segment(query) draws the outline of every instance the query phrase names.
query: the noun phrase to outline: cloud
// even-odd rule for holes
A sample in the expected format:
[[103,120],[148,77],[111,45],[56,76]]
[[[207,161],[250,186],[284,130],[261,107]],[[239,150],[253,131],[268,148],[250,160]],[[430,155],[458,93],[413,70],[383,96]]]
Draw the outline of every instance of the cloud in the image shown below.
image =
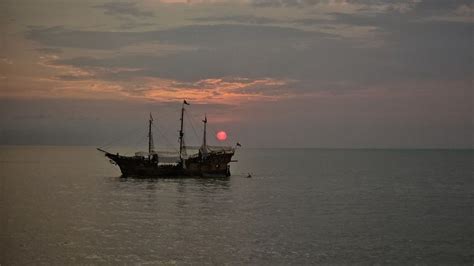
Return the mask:
[[[351,4],[364,5],[379,5],[386,4],[387,1],[379,0],[251,0],[251,5],[258,7],[296,7],[300,8],[313,6],[320,5],[347,5]],[[407,0],[407,2],[412,2],[409,0]]]
[[160,0],[158,1],[164,4],[205,4],[224,3],[228,3],[237,2],[237,3],[241,2],[245,2],[248,0]]
[[[413,8],[403,13],[399,10],[386,9],[382,12],[372,12],[348,13],[334,12],[303,18],[286,18],[276,19],[251,15],[212,16],[195,18],[200,24],[150,31],[121,32],[72,30],[62,27],[52,27],[48,28],[32,27],[26,32],[26,37],[48,48],[83,48],[121,52],[106,55],[61,57],[50,61],[51,65],[82,70],[89,73],[90,77],[65,73],[56,75],[56,79],[74,81],[92,78],[103,82],[120,84],[121,91],[127,95],[166,98],[174,93],[186,90],[196,97],[214,95],[216,100],[221,92],[217,90],[208,90],[201,83],[205,80],[222,80],[233,77],[246,78],[252,81],[271,79],[285,82],[279,86],[257,85],[247,86],[241,90],[240,96],[264,96],[292,94],[308,95],[315,92],[328,90],[342,92],[384,86],[402,80],[468,80],[472,75],[471,35],[474,24],[464,21],[448,21],[429,16],[421,15]],[[165,54],[159,54],[157,49],[126,51],[125,48],[153,42],[172,47],[189,47],[183,51],[178,49]],[[368,38],[344,37],[336,31],[340,28],[356,32],[360,27],[368,29]],[[314,25],[332,25],[331,34],[318,31]],[[370,4],[369,0],[356,3]],[[279,22],[279,26],[267,25]],[[213,94],[201,94],[204,90]],[[456,6],[444,7],[451,10]],[[105,71],[112,68],[117,71]]]
[[98,72],[97,78],[110,81],[120,81],[146,77],[166,79],[189,82],[233,76],[255,79],[270,78],[300,80],[308,84],[302,88],[318,88],[322,84],[343,81],[355,87],[403,79],[426,79],[442,77],[451,79],[468,77],[472,74],[470,66],[472,58],[469,54],[471,42],[469,33],[472,32],[472,24],[441,21],[414,22],[410,20],[396,22],[390,14],[369,16],[333,13],[333,19],[342,24],[379,26],[379,37],[385,41],[384,45],[377,47],[362,47],[354,40],[317,32],[300,30],[295,28],[260,25],[235,25],[229,24],[185,26],[161,31],[130,32],[101,32],[71,31],[63,28],[39,29],[30,31],[29,36],[42,44],[63,47],[95,47],[99,44],[101,49],[116,49],[127,45],[152,41],[158,41],[163,44],[192,46],[194,49],[162,55],[150,53],[121,54],[109,57],[77,57],[54,60],[52,64],[70,66],[87,70],[118,68],[134,70],[123,72]]
[[6,64],[8,65],[12,65],[13,63],[13,61],[9,58],[1,56],[0,57],[0,63]]
[[287,27],[255,25],[220,24],[216,25],[199,25],[185,26],[162,31],[158,35],[159,40],[165,43],[169,42],[177,44],[204,46],[205,47],[214,47],[231,46],[235,43],[236,47],[246,43],[253,45],[256,43],[265,43],[277,46],[281,44],[303,39],[313,38],[327,38],[336,37],[334,35],[312,31],[308,31]]
[[[280,75],[293,77],[304,75],[309,71],[308,75],[315,76],[310,68],[318,67],[311,58],[315,56],[311,50],[305,51],[299,44],[308,43],[309,47],[318,46],[322,49],[326,46],[334,45],[334,41],[324,40],[328,35],[301,31],[287,28],[269,27],[253,27],[229,25],[220,25],[218,26],[187,27],[167,31],[160,34],[162,42],[176,44],[197,46],[197,49],[161,56],[146,54],[121,55],[105,58],[81,57],[57,60],[54,64],[63,64],[78,67],[100,67],[104,68],[113,67],[135,68],[142,70],[128,74],[134,75],[158,77],[189,81],[228,76],[237,76],[253,78],[268,77],[274,77]],[[130,78],[129,76],[120,74],[117,78]],[[303,72],[301,68],[309,68]]]
[[252,101],[261,102],[271,100],[276,100],[287,96],[291,93],[286,86],[290,81],[267,78],[258,79],[236,78],[229,77],[224,79],[209,79],[199,80],[195,82],[178,82],[171,80],[149,79],[145,88],[141,93],[147,98],[163,101],[177,101],[185,97],[190,100],[202,103],[222,103],[233,104]]
[[38,48],[35,50],[41,53],[48,54],[58,54],[63,52],[62,49],[58,48],[42,47],[44,48]]
[[321,7],[330,7],[337,9],[332,12],[341,12],[343,8],[350,13],[358,13],[370,11],[381,12],[395,12],[402,13],[411,12],[416,13],[419,15],[436,15],[443,14],[454,11],[460,7],[472,7],[472,0],[453,0],[449,1],[416,0],[400,0],[396,1],[374,0],[251,0],[250,4],[256,7],[273,8],[305,8],[318,6]]
[[[143,54],[128,54],[111,57],[80,57],[60,59],[53,62],[58,65],[68,65],[81,68],[110,68],[114,67],[140,69],[133,72],[107,75],[103,78],[116,79],[126,79],[135,76],[147,76],[189,81],[230,76],[237,76],[253,78],[270,77],[285,73],[288,66],[288,60],[295,61],[308,56],[303,52],[306,45],[311,46],[311,43],[324,43],[336,37],[329,34],[305,31],[292,28],[268,26],[224,25],[211,25],[189,26],[161,31],[143,32],[111,32],[104,34],[99,32],[69,31],[62,28],[42,29],[33,29],[28,36],[44,45],[48,45],[64,47],[72,46],[77,48],[94,47],[100,44],[100,49],[115,49],[134,43],[156,40],[163,44],[186,45],[197,48],[165,55]],[[299,70],[298,66],[289,73]],[[304,64],[313,64],[305,60]],[[108,44],[107,39],[114,40]],[[294,50],[293,58],[285,58],[291,57]],[[239,56],[246,53],[245,57]]]
[[261,7],[298,7],[314,5],[319,4],[326,1],[320,0],[253,0],[252,3],[254,6]]
[[333,23],[334,21],[333,19],[323,18],[315,18],[281,19],[272,18],[260,16],[250,15],[233,15],[229,16],[220,16],[198,17],[191,20],[197,22],[209,23],[213,23],[217,22],[222,23],[229,23],[254,24],[260,25],[269,24],[277,24],[290,26],[299,25],[306,26],[323,25],[327,25]]
[[115,49],[142,42],[155,39],[153,36],[153,32],[143,32],[139,33],[131,32],[118,32],[96,31],[89,31],[73,30],[67,29],[61,26],[57,26],[53,27],[30,27],[26,34],[26,38],[37,42],[43,45],[55,48],[61,47],[64,48],[74,48],[95,49],[104,50]]
[[[381,49],[392,52],[394,61],[408,69],[413,68],[415,76],[428,76],[433,78],[437,76],[442,76],[454,78],[459,77],[467,77],[471,71],[472,53],[468,52],[471,48],[472,44],[471,36],[474,29],[472,22],[458,21],[432,20],[428,20],[413,14],[403,14],[385,13],[370,15],[351,14],[333,13],[332,16],[336,23],[357,26],[369,26],[377,29],[375,32],[379,38],[383,40],[385,44]],[[405,78],[412,76],[407,73],[403,73]]]
[[[210,78],[189,80],[169,78],[161,73],[152,73],[158,69],[151,66],[142,65],[143,68],[133,68],[115,63],[105,64],[103,59],[95,59],[86,57],[69,59],[61,59],[58,55],[46,56],[40,61],[43,66],[54,68],[54,76],[37,80],[35,85],[40,89],[36,92],[45,97],[53,97],[64,96],[81,98],[90,93],[91,98],[102,98],[106,96],[114,98],[120,98],[127,97],[154,100],[163,102],[176,101],[184,97],[197,102],[216,103],[230,103],[234,104],[244,101],[261,101],[274,100],[292,94],[287,86],[294,81],[270,78],[244,78],[231,76],[219,78]],[[157,59],[152,57],[150,63]],[[137,62],[144,61],[140,58]]]
[[456,9],[461,6],[468,6],[473,4],[472,0],[462,0],[440,1],[431,1],[426,0],[422,1],[417,1],[415,5],[414,6],[414,12],[418,13],[418,14],[422,13],[428,15],[433,15],[445,13],[450,12]]
[[93,7],[103,9],[105,14],[109,15],[118,16],[142,17],[153,17],[153,12],[140,10],[137,5],[137,3],[129,2],[109,2],[101,5],[97,5]]
[[165,44],[168,43],[199,46],[200,45],[213,46],[217,46],[235,43],[239,44],[243,42],[251,43],[255,41],[275,42],[279,41],[283,38],[289,38],[293,40],[297,38],[314,37],[326,38],[332,36],[329,34],[314,32],[309,32],[289,27],[237,25],[229,24],[223,24],[219,25],[197,25],[185,26],[166,30],[156,31],[128,32],[92,31],[70,30],[61,26],[51,27],[31,27],[26,33],[26,38],[47,46],[58,47],[80,48],[106,50],[111,49],[116,49],[135,44],[153,41],[158,41]]
[[231,16],[216,16],[204,17],[194,18],[191,20],[198,22],[232,22],[236,23],[253,24],[262,24],[281,23],[282,21],[283,20],[251,15],[233,15]]

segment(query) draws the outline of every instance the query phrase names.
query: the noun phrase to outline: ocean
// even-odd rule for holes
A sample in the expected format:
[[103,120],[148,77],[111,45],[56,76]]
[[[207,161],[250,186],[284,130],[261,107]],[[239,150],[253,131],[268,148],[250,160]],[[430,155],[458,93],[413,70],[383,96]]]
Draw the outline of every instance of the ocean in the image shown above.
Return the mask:
[[239,161],[231,165],[232,176],[227,179],[121,179],[119,170],[93,147],[3,146],[0,150],[0,214],[1,220],[0,265],[35,264],[197,264],[305,265],[314,264],[381,264],[385,265],[428,264],[473,265],[473,150],[375,150],[309,149],[240,149],[234,158]]

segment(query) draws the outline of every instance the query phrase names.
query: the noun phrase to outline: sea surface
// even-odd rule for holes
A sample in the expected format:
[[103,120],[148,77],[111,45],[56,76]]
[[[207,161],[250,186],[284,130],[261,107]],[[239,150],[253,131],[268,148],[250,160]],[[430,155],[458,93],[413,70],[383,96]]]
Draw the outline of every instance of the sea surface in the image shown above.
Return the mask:
[[[35,264],[208,264],[297,265],[320,264],[366,264],[401,265],[426,264],[473,265],[473,150],[346,150],[312,149],[240,149],[234,158],[239,160],[231,166],[232,176],[227,179],[124,179],[117,168],[92,147],[55,147],[9,146],[0,148],[0,265]],[[249,172],[253,178],[246,178]]]

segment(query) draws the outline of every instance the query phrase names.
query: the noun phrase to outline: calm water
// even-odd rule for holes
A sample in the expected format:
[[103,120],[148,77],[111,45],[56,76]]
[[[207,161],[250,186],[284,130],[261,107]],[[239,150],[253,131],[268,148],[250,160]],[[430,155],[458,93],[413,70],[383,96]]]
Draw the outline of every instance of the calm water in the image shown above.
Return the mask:
[[[0,147],[1,211],[0,264],[111,264],[115,263],[166,264],[300,264],[460,264],[473,265],[473,151],[320,150],[314,149],[272,150],[240,150],[235,158],[240,161],[232,166],[233,177],[222,180],[177,179],[153,180],[120,179],[118,170],[92,147]],[[253,178],[245,178],[248,172],[253,173]]]

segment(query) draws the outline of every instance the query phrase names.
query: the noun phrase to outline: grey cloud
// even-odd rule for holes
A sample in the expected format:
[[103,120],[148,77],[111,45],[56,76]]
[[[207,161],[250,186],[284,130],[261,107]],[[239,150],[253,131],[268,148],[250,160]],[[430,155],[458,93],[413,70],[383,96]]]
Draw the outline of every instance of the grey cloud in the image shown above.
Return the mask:
[[[474,24],[470,22],[458,22],[438,20],[425,20],[420,17],[409,14],[405,15],[390,13],[384,13],[369,15],[334,13],[332,15],[335,23],[357,26],[370,26],[375,27],[389,45],[394,46],[401,51],[415,49],[420,53],[433,52],[433,56],[442,56],[447,55],[451,56],[468,55],[469,47],[473,45],[471,38]],[[434,53],[431,49],[438,49],[438,53]]]
[[[190,82],[210,78],[217,78],[229,76],[238,76],[252,79],[264,77],[280,77],[293,79],[312,80],[376,80],[384,77],[388,78],[393,74],[383,73],[376,77],[371,74],[382,65],[388,55],[380,54],[382,58],[378,59],[364,49],[357,51],[341,43],[327,42],[314,46],[309,50],[296,50],[288,46],[282,46],[278,51],[267,50],[265,45],[236,47],[231,48],[207,49],[202,49],[176,54],[163,56],[141,55],[129,55],[110,58],[94,58],[86,57],[58,60],[53,63],[64,65],[70,65],[82,68],[100,68],[117,67],[143,69],[138,71],[119,73],[107,73],[101,78],[113,80],[130,80],[134,77],[144,77],[148,76],[186,81]],[[325,52],[331,48],[337,50],[337,54]]]
[[88,76],[90,75],[84,76],[66,75],[59,75],[54,77],[55,79],[63,81],[78,81],[89,80],[95,77],[93,76]]
[[271,46],[272,45],[276,46],[297,40],[321,38],[335,38],[335,35],[301,30],[289,27],[268,26],[258,25],[246,25],[223,24],[219,25],[210,25],[188,26],[167,30],[159,32],[158,40],[165,43],[171,43],[202,46],[204,47],[241,46],[248,44],[252,45],[256,43],[260,43],[264,42]]
[[[387,0],[338,0],[339,3],[348,3],[361,5],[361,9],[365,10],[364,6],[370,6],[393,5],[391,9],[395,11],[394,7],[397,5],[402,5],[404,4],[412,8],[414,12],[428,14],[437,14],[451,11],[462,5],[468,5],[472,4],[472,0],[423,0],[416,2],[409,0],[385,1]],[[272,7],[276,8],[287,7],[297,7],[301,8],[313,6],[320,4],[327,4],[331,2],[330,0],[251,0],[251,5],[258,7]]]
[[[320,4],[327,4],[331,2],[331,0],[252,0],[251,2],[253,6],[260,7],[305,7],[312,6]],[[342,3],[344,2],[356,4],[371,5],[378,5],[387,4],[387,1],[383,0],[337,0],[337,2]],[[402,1],[397,1],[397,3],[410,2],[410,0],[400,0]]]
[[153,17],[153,13],[150,11],[145,11],[141,10],[138,8],[136,3],[130,2],[109,2],[104,4],[93,6],[100,9],[103,9],[105,14],[117,16],[122,16],[143,17]]
[[41,53],[48,54],[57,54],[62,53],[62,49],[58,48],[51,48],[46,47],[42,48],[39,48],[35,50],[39,52]]
[[289,20],[288,23],[291,23],[299,25],[306,26],[322,25],[326,26],[330,25],[334,23],[334,20],[330,19],[312,18],[300,18],[302,19],[297,19]]
[[118,48],[152,39],[149,33],[119,32],[84,31],[76,30],[68,30],[61,26],[54,27],[30,27],[26,34],[26,38],[37,42],[44,45],[53,47],[74,48],[97,49],[118,49]]
[[192,19],[193,21],[200,22],[233,22],[237,23],[254,24],[262,24],[281,23],[282,21],[283,20],[269,18],[265,17],[250,15],[234,15],[232,16],[221,16],[205,17],[201,17]]
[[31,27],[26,33],[27,38],[47,46],[58,47],[83,48],[92,49],[116,49],[130,45],[150,41],[158,41],[165,43],[193,45],[209,47],[228,45],[233,43],[240,44],[247,42],[264,41],[268,43],[273,42],[280,42],[282,38],[291,39],[299,39],[309,37],[315,37],[326,38],[335,36],[328,34],[313,32],[309,32],[287,27],[237,25],[225,24],[223,25],[194,25],[159,31],[129,32],[112,32],[68,30],[61,26],[44,28],[42,27]]
[[261,25],[266,24],[280,24],[299,25],[306,26],[321,25],[325,27],[336,21],[332,19],[312,18],[290,19],[278,19],[265,17],[261,16],[247,15],[235,15],[233,16],[223,16],[205,17],[201,17],[192,19],[193,21],[200,22],[205,22],[209,23],[216,22],[232,23],[253,24],[257,24]]
[[[309,32],[290,28],[263,26],[226,25],[213,25],[211,26],[192,26],[163,31],[155,34],[162,43],[189,45],[200,47],[194,50],[164,56],[142,55],[126,55],[109,58],[94,58],[86,57],[58,60],[57,64],[73,65],[79,67],[118,67],[138,69],[143,70],[119,74],[116,78],[124,78],[128,75],[137,76],[151,76],[184,80],[197,80],[227,76],[256,77],[293,76],[314,76],[313,71],[321,72],[322,64],[313,64],[320,56],[325,56],[325,52],[314,53],[316,48],[322,51],[339,46],[343,50],[350,48],[342,42],[336,40],[335,36],[313,32]],[[309,47],[313,50],[305,50],[305,46]],[[150,34],[144,33],[145,37]]]
[[143,22],[143,23],[132,21],[127,21],[123,23],[122,23],[119,28],[124,30],[137,29],[135,28],[145,27],[149,27],[157,25],[153,23],[149,23]]
[[326,0],[253,0],[252,3],[254,6],[261,7],[300,7],[314,5],[322,3],[326,3],[330,1]]
[[62,28],[32,30],[29,37],[45,45],[81,47],[100,47],[104,49],[113,49],[131,44],[154,40],[162,43],[193,46],[195,49],[160,56],[151,54],[125,54],[107,58],[78,57],[58,60],[53,63],[60,65],[69,65],[86,69],[103,68],[121,68],[138,70],[119,73],[99,73],[98,78],[110,80],[132,80],[137,77],[158,77],[190,82],[208,78],[235,77],[257,78],[268,77],[293,79],[303,81],[294,88],[306,90],[318,88],[322,85],[334,82],[346,82],[354,87],[361,87],[404,79],[470,79],[472,72],[471,36],[473,24],[458,22],[435,21],[415,22],[410,20],[398,21],[390,14],[369,17],[360,15],[332,14],[334,19],[342,24],[361,25],[379,25],[380,37],[385,41],[384,45],[377,47],[361,47],[357,41],[332,35],[286,27],[255,25],[194,25],[159,31],[137,32],[96,32],[68,31]]
[[[424,0],[417,2],[411,0],[395,1],[395,2],[380,0],[339,0],[340,3],[344,2],[361,5],[360,12],[354,13],[327,13],[327,15],[333,15],[332,19],[316,17],[308,17],[297,19],[278,19],[259,16],[249,15],[215,16],[195,18],[194,21],[203,22],[229,22],[249,24],[291,24],[308,26],[319,25],[326,27],[332,24],[347,24],[361,26],[385,26],[389,24],[396,26],[401,23],[422,21],[425,20],[436,20],[437,17],[445,15],[452,15],[452,11],[462,6],[467,6],[472,8],[472,0],[432,1]],[[303,7],[321,4],[328,4],[330,0],[253,0],[251,4],[262,7]],[[381,6],[385,6],[386,10],[382,12],[379,10],[372,10],[367,6]],[[401,12],[403,4],[409,8]],[[314,10],[308,13],[314,15]],[[317,16],[321,15],[318,12]]]
[[420,2],[416,3],[414,10],[414,12],[419,13],[421,13],[429,15],[435,15],[437,14],[449,12],[463,5],[472,5],[474,1],[470,0],[449,0],[451,1],[436,0],[428,1],[430,0],[425,0]]

